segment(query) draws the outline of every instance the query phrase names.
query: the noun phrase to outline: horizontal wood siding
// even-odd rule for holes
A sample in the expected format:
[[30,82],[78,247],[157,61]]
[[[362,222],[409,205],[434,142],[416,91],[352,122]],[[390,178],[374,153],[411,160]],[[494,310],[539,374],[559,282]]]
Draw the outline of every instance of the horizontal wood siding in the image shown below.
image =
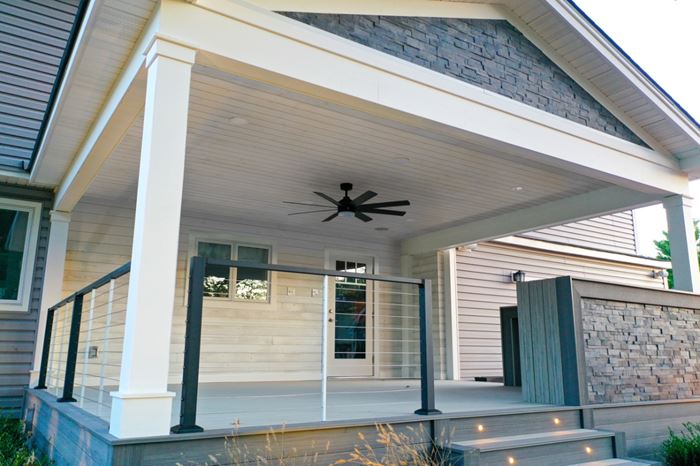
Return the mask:
[[516,304],[515,286],[510,280],[510,275],[513,271],[522,270],[526,272],[527,280],[541,279],[569,275],[579,278],[650,287],[662,288],[662,281],[650,277],[651,268],[564,255],[487,242],[478,244],[475,248],[457,250],[457,277],[459,318],[460,360],[460,372],[463,379],[485,376],[498,377],[502,375],[499,309],[503,306],[512,306]]
[[636,245],[633,214],[630,210],[600,217],[534,231],[522,234],[521,236],[571,245],[629,254],[636,254]]
[[[271,304],[243,303],[226,300],[205,299],[204,313],[201,376],[202,382],[256,380],[297,380],[318,378],[320,365],[321,295],[313,296],[313,291],[322,289],[322,278],[283,273],[272,273],[273,295]],[[238,241],[272,246],[278,264],[325,268],[325,250],[339,251],[376,257],[375,273],[399,274],[399,251],[396,243],[367,242],[361,239],[346,239],[299,231],[282,231],[248,224],[228,222],[224,219],[200,218],[185,213],[182,218],[179,250],[171,356],[171,382],[176,383],[181,379],[186,306],[186,282],[190,251],[191,235],[224,235]],[[81,201],[73,214],[69,235],[64,290],[65,295],[130,260],[134,211],[130,208]],[[386,309],[388,303],[377,303],[377,325],[390,326],[380,304]],[[378,350],[388,353],[390,348],[377,346]]]
[[28,312],[14,311],[0,312],[0,415],[18,416],[21,408],[24,390],[29,382],[30,372],[32,368],[39,308],[40,304],[50,224],[49,214],[52,196],[50,192],[19,187],[3,185],[0,188],[0,197],[38,202],[42,203],[41,218],[35,260],[33,265],[32,286]]

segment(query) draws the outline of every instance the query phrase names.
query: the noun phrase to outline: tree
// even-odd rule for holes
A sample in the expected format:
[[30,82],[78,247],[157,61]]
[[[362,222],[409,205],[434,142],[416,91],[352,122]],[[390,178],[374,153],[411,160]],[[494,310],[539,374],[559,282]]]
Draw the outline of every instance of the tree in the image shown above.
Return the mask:
[[[657,250],[657,254],[656,258],[665,261],[671,261],[671,253],[669,237],[667,231],[663,232],[664,239],[660,240],[654,240],[654,244]],[[700,231],[699,220],[693,220],[695,233],[696,247],[698,250],[698,262],[700,266]],[[668,284],[669,288],[674,288],[673,281],[673,271],[669,269],[668,272]]]

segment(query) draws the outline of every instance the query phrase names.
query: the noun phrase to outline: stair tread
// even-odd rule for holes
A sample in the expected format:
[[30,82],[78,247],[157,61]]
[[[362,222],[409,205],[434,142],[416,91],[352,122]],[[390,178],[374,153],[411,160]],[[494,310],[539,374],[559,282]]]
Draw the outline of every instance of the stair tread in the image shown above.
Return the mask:
[[539,445],[558,443],[599,438],[612,437],[615,435],[611,432],[587,429],[574,429],[570,430],[564,430],[508,436],[487,438],[463,441],[456,441],[451,444],[451,448],[464,449],[478,449],[483,452]]
[[582,463],[577,463],[569,466],[644,466],[657,465],[661,464],[657,462],[641,460],[632,458],[615,458],[613,459],[609,459],[593,461]]

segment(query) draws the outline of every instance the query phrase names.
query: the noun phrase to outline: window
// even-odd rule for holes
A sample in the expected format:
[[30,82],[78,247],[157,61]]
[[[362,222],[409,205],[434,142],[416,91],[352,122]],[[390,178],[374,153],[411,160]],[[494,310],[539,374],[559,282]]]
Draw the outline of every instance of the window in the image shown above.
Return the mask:
[[6,199],[0,199],[0,310],[28,310],[28,306],[39,225],[40,204]]
[[[270,299],[270,272],[250,267],[230,268],[225,266],[211,265],[207,264],[205,272],[204,292],[206,297],[225,298],[243,301],[267,303]],[[229,259],[254,263],[266,264],[270,263],[270,247],[264,246],[252,245],[218,241],[198,241],[197,246],[197,254],[205,257],[219,259]]]

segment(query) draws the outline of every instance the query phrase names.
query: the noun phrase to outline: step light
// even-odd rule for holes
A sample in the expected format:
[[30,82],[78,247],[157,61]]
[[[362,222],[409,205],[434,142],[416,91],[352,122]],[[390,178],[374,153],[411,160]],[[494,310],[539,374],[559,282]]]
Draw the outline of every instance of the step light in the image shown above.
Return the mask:
[[554,418],[553,421],[555,425],[559,425],[561,422],[559,418]]
[[481,424],[477,425],[477,431],[479,432],[483,432],[485,431],[485,427]]
[[514,457],[508,457],[507,462],[508,460],[508,464],[512,465],[516,464],[516,461]]
[[590,455],[593,451],[591,447],[590,446],[586,446],[585,448],[585,452]]

